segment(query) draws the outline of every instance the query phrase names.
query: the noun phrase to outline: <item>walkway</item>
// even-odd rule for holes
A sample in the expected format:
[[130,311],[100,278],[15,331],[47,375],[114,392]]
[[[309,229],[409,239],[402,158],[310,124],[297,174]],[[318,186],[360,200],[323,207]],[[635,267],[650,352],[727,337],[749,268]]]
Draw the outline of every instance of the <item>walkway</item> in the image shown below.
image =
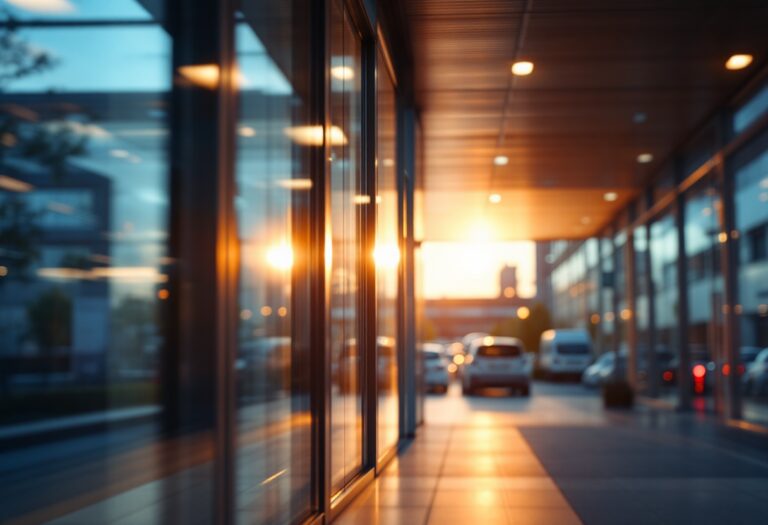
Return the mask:
[[431,396],[427,403],[428,424],[413,443],[339,519],[339,524],[517,524],[524,525],[617,524],[763,524],[768,505],[768,439],[719,426],[707,418],[639,408],[631,413],[605,413],[596,394],[575,385],[537,384],[532,398],[484,397],[463,398],[455,389],[446,397]]

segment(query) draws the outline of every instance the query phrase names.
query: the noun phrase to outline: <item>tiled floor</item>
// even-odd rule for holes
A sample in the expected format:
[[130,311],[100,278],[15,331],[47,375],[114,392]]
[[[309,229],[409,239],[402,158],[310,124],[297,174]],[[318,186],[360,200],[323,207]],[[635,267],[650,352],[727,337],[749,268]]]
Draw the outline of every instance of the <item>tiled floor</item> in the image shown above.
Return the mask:
[[370,488],[335,522],[341,525],[354,524],[471,524],[568,525],[581,523],[556,485],[547,473],[519,431],[515,427],[486,425],[476,420],[467,424],[457,423],[424,427],[416,441],[393,462]]
[[416,440],[391,463],[374,483],[333,523],[342,525],[505,524],[545,525],[720,524],[763,524],[768,510],[768,442],[731,431],[707,417],[638,408],[631,412],[605,412],[596,393],[575,385],[537,384],[531,399],[490,396],[464,397],[455,389],[443,397],[431,396],[427,403],[428,424],[421,428]]

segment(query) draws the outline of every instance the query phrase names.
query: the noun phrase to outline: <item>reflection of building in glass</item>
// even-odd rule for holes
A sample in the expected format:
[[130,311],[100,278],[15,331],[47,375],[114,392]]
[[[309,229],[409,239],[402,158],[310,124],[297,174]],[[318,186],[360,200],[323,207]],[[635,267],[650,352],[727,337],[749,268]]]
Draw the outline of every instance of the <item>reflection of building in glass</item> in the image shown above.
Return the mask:
[[[59,175],[33,161],[14,158],[4,160],[3,171],[7,176],[26,185],[23,191],[0,191],[0,206],[13,212],[4,214],[1,227],[9,242],[4,243],[0,260],[9,271],[0,284],[0,307],[4,327],[0,332],[2,355],[7,367],[21,375],[54,373],[63,380],[86,377],[101,378],[105,372],[109,339],[110,284],[106,278],[111,256],[111,244],[109,240],[112,184],[109,177],[69,164]],[[13,230],[19,217],[29,221],[23,238],[15,238]]]

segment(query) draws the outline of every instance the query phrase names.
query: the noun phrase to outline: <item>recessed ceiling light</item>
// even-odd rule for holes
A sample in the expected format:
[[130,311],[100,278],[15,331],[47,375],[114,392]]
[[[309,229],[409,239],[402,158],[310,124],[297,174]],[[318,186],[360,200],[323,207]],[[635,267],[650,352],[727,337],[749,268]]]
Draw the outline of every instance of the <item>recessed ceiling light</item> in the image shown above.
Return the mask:
[[618,194],[615,192],[610,191],[612,192],[608,192],[604,193],[603,197],[605,201],[610,202],[616,201],[618,198]]
[[507,156],[501,155],[499,155],[495,157],[493,163],[497,166],[504,166],[508,164],[509,160]]
[[533,72],[534,68],[534,64],[529,61],[518,61],[513,64],[511,68],[512,73],[517,76],[525,76],[529,75]]
[[585,216],[581,218],[581,222],[583,225],[587,225],[591,223],[591,219],[589,216]]
[[490,195],[489,196],[489,202],[494,203],[492,204],[497,204],[501,202],[502,198],[500,194],[495,193]]
[[651,153],[642,153],[637,156],[637,162],[642,164],[646,164],[652,162],[654,157]]
[[738,70],[743,69],[747,67],[751,64],[753,60],[753,56],[749,54],[734,54],[729,57],[725,64],[726,69],[731,70]]

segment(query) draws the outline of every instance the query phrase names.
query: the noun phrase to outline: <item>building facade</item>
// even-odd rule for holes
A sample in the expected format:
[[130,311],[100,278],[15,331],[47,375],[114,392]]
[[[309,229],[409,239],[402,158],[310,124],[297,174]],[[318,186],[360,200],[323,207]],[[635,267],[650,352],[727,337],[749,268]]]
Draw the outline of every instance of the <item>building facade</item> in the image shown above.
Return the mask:
[[302,523],[332,519],[416,431],[420,410],[416,363],[414,193],[420,184],[417,157],[418,121],[412,101],[410,60],[395,6],[363,0],[308,1],[133,0],[117,2],[9,2],[0,13],[0,31],[5,46],[0,83],[0,299],[2,377],[0,447],[24,455],[33,453],[18,446],[36,442],[39,451],[15,475],[25,483],[4,483],[0,522],[39,523],[62,517],[84,523],[108,523],[130,515],[142,523]]
[[768,171],[768,81],[764,70],[744,90],[713,116],[667,160],[638,199],[628,205],[599,236],[581,241],[550,241],[546,261],[552,288],[554,321],[560,326],[587,327],[593,332],[599,352],[614,351],[629,355],[629,378],[643,395],[667,400],[673,406],[715,412],[732,424],[768,425],[768,400],[759,364],[768,354],[758,357],[768,344]]

